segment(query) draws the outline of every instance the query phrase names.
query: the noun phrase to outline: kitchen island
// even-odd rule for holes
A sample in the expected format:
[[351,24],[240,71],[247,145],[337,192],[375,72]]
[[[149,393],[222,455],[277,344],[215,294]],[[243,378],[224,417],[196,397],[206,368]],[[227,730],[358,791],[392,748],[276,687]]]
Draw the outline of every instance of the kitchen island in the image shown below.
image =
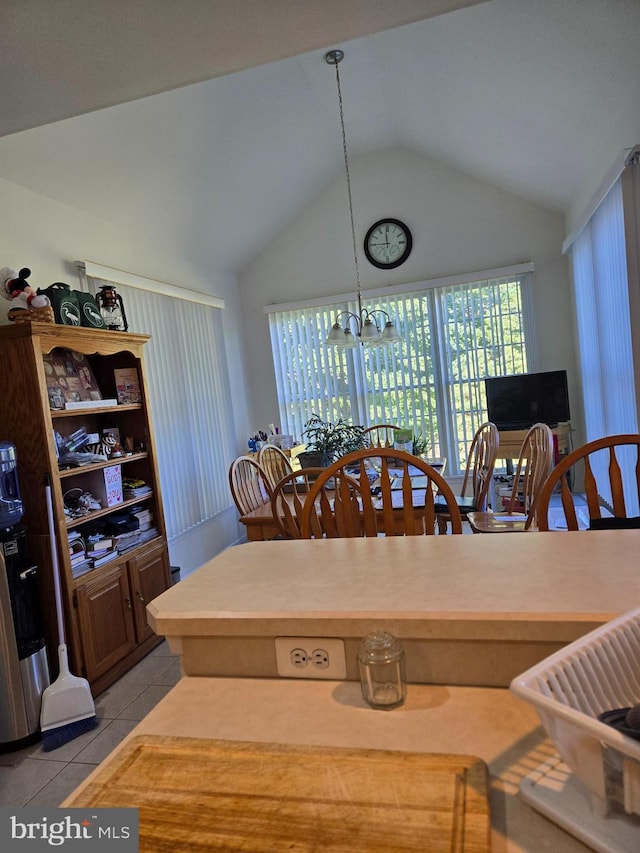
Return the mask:
[[[525,804],[518,794],[520,781],[556,753],[532,708],[507,690],[510,679],[563,645],[631,608],[640,596],[640,579],[637,572],[638,530],[565,533],[524,533],[520,535],[422,537],[389,539],[251,543],[229,549],[147,606],[150,622],[182,657],[184,677],[105,762],[62,805],[71,804],[84,795],[135,736],[150,735],[477,756],[488,764],[490,776],[491,836],[493,853],[578,853],[589,848]],[[407,655],[408,690],[405,705],[390,711],[372,710],[362,699],[355,660],[358,639],[374,627],[383,627],[400,637]],[[327,680],[280,677],[275,650],[275,637],[335,638],[344,641],[346,678]],[[559,789],[572,783],[563,765],[557,767],[553,782]],[[589,810],[587,793],[577,791],[585,810]]]
[[316,637],[340,639],[344,642],[347,680],[357,679],[356,653],[361,638],[374,628],[386,629],[401,639],[406,653],[407,677],[410,682],[508,688],[511,679],[556,650],[632,607],[640,598],[640,574],[637,570],[638,530],[506,534],[257,542],[230,548],[149,604],[148,620],[158,635],[167,637],[173,651],[181,655],[185,675],[278,677],[275,637]]

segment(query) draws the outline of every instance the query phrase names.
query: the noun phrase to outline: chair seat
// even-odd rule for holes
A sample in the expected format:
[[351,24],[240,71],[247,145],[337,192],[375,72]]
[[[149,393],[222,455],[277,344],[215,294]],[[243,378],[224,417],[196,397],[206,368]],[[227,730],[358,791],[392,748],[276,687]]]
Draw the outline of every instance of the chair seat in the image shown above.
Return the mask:
[[[472,496],[460,497],[462,496],[456,496],[456,503],[462,514],[465,514],[476,510],[476,506]],[[436,498],[435,507],[435,513],[447,513],[448,509],[446,503],[437,499]]]
[[[524,514],[499,513],[495,514],[491,512],[470,512],[466,519],[474,533],[487,533],[524,532],[527,518]],[[532,527],[531,530],[536,529]]]

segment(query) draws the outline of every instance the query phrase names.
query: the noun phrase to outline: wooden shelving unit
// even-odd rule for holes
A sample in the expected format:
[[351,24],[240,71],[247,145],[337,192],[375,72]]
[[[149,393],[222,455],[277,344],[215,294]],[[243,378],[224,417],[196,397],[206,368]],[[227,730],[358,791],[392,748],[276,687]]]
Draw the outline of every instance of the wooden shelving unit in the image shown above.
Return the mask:
[[[0,326],[0,356],[3,362],[0,390],[3,402],[0,412],[0,439],[16,444],[18,479],[25,512],[22,522],[28,531],[32,558],[39,566],[40,592],[52,679],[57,675],[57,634],[53,589],[53,579],[44,482],[48,474],[51,486],[58,553],[65,612],[65,626],[72,670],[88,678],[95,696],[104,690],[160,642],[146,622],[146,604],[171,585],[160,486],[155,458],[152,422],[148,405],[143,349],[150,336],[35,322]],[[117,398],[114,369],[137,368],[143,402],[67,410],[50,410],[43,356],[57,349],[74,351],[86,355],[104,400]],[[158,535],[79,577],[74,577],[69,554],[68,532],[136,505],[150,508]],[[118,427],[122,436],[133,436],[145,449],[103,462],[60,470],[54,432],[67,437],[81,426],[100,435],[106,427]],[[106,467],[120,464],[123,477],[143,480],[152,488],[150,493],[90,512],[81,518],[67,518],[63,495],[73,487],[91,491],[90,486]]]

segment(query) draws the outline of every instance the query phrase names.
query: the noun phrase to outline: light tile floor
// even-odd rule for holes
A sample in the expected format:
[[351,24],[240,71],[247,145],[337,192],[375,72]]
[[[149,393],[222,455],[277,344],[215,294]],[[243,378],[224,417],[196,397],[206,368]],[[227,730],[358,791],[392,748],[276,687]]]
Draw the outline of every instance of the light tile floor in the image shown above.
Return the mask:
[[165,640],[110,688],[97,697],[95,703],[99,726],[54,750],[45,753],[39,743],[14,752],[0,754],[0,806],[58,806],[168,692],[181,677],[179,658],[170,652]]

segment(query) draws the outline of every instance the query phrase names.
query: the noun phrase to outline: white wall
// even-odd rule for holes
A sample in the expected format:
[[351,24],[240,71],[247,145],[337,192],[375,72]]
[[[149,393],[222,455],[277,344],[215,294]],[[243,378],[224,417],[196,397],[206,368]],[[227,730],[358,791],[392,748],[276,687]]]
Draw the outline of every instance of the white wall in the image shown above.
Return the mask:
[[[74,261],[87,259],[130,272],[212,294],[224,299],[223,323],[231,387],[243,389],[246,385],[244,358],[237,331],[241,323],[240,302],[235,278],[206,268],[191,245],[182,245],[177,235],[175,243],[153,240],[153,223],[142,223],[136,232],[119,228],[118,223],[100,220],[0,179],[0,230],[1,240],[0,265],[18,269],[24,265],[33,270],[29,282],[35,287],[45,287],[57,280],[79,287]],[[170,546],[171,564],[181,565],[183,577],[242,535],[235,507],[213,521],[203,525]],[[244,393],[233,395],[233,412],[238,440],[244,440],[250,427]],[[3,305],[10,306],[0,299],[0,323],[8,322]],[[7,441],[11,436],[0,436]]]
[[[407,222],[414,238],[413,251],[405,264],[387,273],[371,266],[360,251],[359,264],[363,289],[483,270],[529,261],[535,263],[535,312],[538,337],[538,359],[532,370],[568,369],[573,420],[580,421],[582,408],[578,390],[568,262],[560,253],[564,232],[563,217],[446,166],[403,149],[392,149],[356,158],[350,164],[358,247],[371,223],[387,215]],[[355,290],[355,273],[351,241],[345,178],[343,173],[324,189],[245,270],[241,277],[244,340],[248,363],[252,421],[257,428],[279,420],[277,399],[265,305],[346,292]]]

